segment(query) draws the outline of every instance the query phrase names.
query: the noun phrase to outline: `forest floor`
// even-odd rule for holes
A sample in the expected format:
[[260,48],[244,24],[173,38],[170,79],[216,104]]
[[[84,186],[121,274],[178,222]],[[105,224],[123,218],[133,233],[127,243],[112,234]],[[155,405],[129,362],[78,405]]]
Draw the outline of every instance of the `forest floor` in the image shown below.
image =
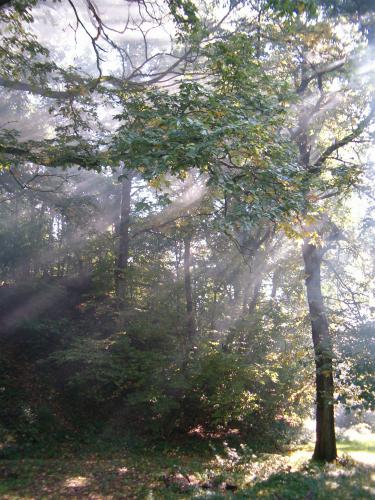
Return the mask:
[[375,498],[375,434],[353,436],[338,443],[340,458],[336,464],[318,465],[310,461],[313,446],[307,445],[282,453],[258,453],[241,443],[229,446],[226,442],[212,443],[200,449],[170,448],[152,448],[115,453],[101,450],[71,454],[62,451],[58,459],[27,458],[15,460],[0,460],[0,499],[58,499],[62,498],[117,499],[223,499],[227,498],[296,499],[346,499]]

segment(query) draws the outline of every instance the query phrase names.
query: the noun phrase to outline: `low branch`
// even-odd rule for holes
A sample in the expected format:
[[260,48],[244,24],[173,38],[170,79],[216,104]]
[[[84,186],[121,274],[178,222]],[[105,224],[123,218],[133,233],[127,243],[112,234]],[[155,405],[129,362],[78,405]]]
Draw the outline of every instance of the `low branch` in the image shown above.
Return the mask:
[[154,230],[163,228],[181,219],[192,219],[193,217],[208,216],[213,215],[217,212],[208,212],[210,213],[203,212],[205,213],[182,214],[164,221],[160,222],[155,221],[155,222],[147,226],[142,228],[130,235],[130,238],[133,239],[142,234],[146,232],[154,231]]
[[64,91],[54,90],[49,88],[45,88],[41,87],[28,83],[8,80],[0,77],[0,86],[12,90],[27,92],[36,95],[57,99],[67,99],[73,97],[82,93],[82,88],[80,89],[62,90]]

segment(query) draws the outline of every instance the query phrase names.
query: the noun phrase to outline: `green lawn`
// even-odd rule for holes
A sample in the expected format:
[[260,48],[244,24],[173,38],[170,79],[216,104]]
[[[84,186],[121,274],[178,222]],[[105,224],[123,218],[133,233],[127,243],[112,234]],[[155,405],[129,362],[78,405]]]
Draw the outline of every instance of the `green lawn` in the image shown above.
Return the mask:
[[25,459],[0,461],[0,499],[82,498],[99,499],[171,499],[175,498],[212,499],[230,498],[293,499],[342,499],[375,498],[375,439],[366,441],[340,442],[339,447],[341,458],[337,464],[319,466],[310,462],[311,450],[309,446],[281,454],[255,453],[246,445],[228,446],[224,444],[210,443],[201,450],[189,451],[177,447],[172,449],[152,449],[111,453],[67,453],[59,459]]

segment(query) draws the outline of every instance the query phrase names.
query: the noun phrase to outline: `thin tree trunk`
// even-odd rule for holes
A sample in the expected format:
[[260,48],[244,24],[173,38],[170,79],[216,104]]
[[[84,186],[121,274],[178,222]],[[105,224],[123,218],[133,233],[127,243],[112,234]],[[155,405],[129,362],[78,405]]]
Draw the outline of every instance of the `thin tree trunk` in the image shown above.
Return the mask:
[[193,301],[191,278],[191,235],[187,235],[184,239],[184,285],[185,289],[186,309],[186,325],[187,341],[191,342],[195,336],[196,331],[196,327],[194,314]]
[[252,314],[255,312],[259,297],[262,285],[262,277],[255,282],[251,299],[249,303],[248,304],[248,314]]
[[215,288],[213,292],[213,302],[211,312],[211,317],[210,326],[211,330],[215,330],[216,315],[217,303],[217,289]]
[[175,290],[175,294],[176,308],[177,317],[180,317],[181,309],[181,299],[180,290],[178,286],[180,282],[180,266],[182,258],[182,248],[179,240],[175,239],[175,264],[176,282],[177,286]]
[[64,273],[64,264],[65,266],[62,247],[63,249],[63,241],[64,237],[63,222],[62,217],[58,217],[58,260],[57,273],[58,277],[63,277]]
[[321,288],[321,266],[323,251],[306,240],[303,246],[303,256],[305,268],[307,296],[312,330],[312,337],[314,346],[316,369],[316,441],[313,459],[321,461],[334,461],[337,457],[334,416],[334,391],[332,357],[332,344],[329,331],[329,326],[324,307],[324,303]]
[[278,267],[274,270],[272,278],[272,282],[271,299],[275,299],[276,297],[277,292],[279,284],[280,268]]
[[130,223],[131,201],[132,175],[129,171],[122,179],[121,190],[121,198],[120,221],[118,229],[118,234],[119,238],[117,259],[115,273],[115,280],[116,294],[120,311],[121,313],[126,308],[128,291],[128,279],[127,274],[129,255],[129,248],[130,240],[129,235]]
[[251,287],[250,279],[250,275],[249,275],[248,279],[245,286],[244,285],[242,304],[242,314],[247,314],[248,309],[248,305],[250,298],[250,285]]
[[[255,248],[251,264],[251,269],[243,293],[242,314],[254,314],[258,301],[263,281],[264,275],[266,271],[266,267],[267,251]],[[250,261],[248,261],[248,265],[250,265]]]

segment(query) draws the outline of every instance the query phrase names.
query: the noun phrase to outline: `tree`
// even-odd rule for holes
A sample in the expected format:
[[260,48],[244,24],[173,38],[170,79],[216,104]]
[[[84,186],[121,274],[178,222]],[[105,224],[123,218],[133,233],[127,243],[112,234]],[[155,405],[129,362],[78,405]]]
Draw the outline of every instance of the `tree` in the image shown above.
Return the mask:
[[[337,195],[346,190],[348,185],[355,182],[359,172],[350,165],[346,171],[347,178],[342,179],[340,168],[335,171],[329,165],[342,161],[345,169],[345,160],[342,160],[342,149],[349,145],[364,133],[374,118],[373,102],[371,100],[364,104],[364,114],[348,132],[339,131],[339,135],[328,146],[323,144],[323,150],[317,153],[315,149],[320,137],[324,132],[324,121],[321,117],[329,100],[329,78],[344,66],[343,60],[338,60],[322,66],[314,66],[313,73],[307,71],[309,61],[303,57],[300,69],[301,78],[297,91],[300,96],[312,94],[312,82],[316,84],[314,105],[308,105],[300,111],[298,128],[293,134],[299,148],[300,162],[307,174],[308,183],[314,185],[313,194],[307,192],[306,197],[321,200]],[[333,350],[321,287],[321,268],[323,256],[326,250],[323,236],[324,224],[318,223],[304,242],[303,255],[306,277],[306,285],[316,363],[317,435],[314,456],[315,460],[332,461],[337,457],[334,424]],[[337,179],[333,190],[325,183],[315,183],[324,173],[325,169],[329,169]],[[320,243],[313,236],[314,232],[323,239]],[[305,214],[309,213],[306,207]]]

